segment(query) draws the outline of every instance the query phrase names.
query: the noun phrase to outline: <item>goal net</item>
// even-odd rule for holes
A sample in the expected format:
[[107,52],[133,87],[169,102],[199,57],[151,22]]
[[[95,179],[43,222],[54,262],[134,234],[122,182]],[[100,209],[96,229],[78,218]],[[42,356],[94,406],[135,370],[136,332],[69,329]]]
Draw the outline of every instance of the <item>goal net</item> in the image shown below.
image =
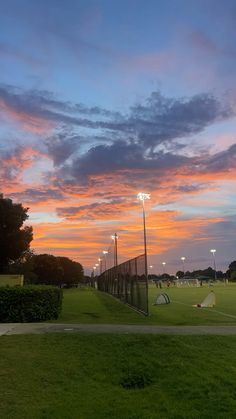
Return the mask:
[[158,295],[154,304],[155,305],[165,304],[169,304],[170,303],[170,299],[167,293],[162,293]]
[[214,307],[216,303],[215,293],[212,290],[203,301],[201,304],[197,304],[193,306],[198,307],[205,308],[210,307]]

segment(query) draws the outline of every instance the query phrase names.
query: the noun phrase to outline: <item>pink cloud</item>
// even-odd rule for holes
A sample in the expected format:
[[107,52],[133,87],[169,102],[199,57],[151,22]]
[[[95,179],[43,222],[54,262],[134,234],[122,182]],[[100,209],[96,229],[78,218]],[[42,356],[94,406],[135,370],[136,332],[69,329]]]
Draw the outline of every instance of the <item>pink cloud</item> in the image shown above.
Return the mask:
[[5,115],[8,119],[14,122],[19,123],[20,123],[22,128],[26,131],[28,131],[35,134],[44,134],[49,132],[54,126],[54,124],[38,116],[32,116],[31,114],[21,111],[6,103],[5,103],[3,99],[0,99],[0,109]]

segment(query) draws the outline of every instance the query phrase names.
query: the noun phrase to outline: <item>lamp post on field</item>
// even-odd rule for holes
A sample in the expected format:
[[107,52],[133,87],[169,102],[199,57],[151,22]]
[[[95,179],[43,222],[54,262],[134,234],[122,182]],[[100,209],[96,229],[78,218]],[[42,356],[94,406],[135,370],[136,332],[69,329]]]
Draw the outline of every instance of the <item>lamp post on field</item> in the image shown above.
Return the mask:
[[215,255],[216,249],[211,249],[210,251],[212,254],[213,259],[214,273],[214,277],[216,281],[217,278],[216,272],[216,268]]
[[182,256],[181,259],[183,267],[183,273],[185,276],[185,261],[186,257]]
[[112,238],[114,241],[114,266],[117,266],[118,264],[118,257],[117,246],[117,242],[118,236],[116,232],[113,236],[112,234]]
[[162,262],[163,268],[163,275],[165,272],[165,268],[166,262]]
[[99,272],[100,270],[100,276],[102,272],[102,263],[101,265],[102,260],[99,256],[98,260],[99,264],[99,269],[100,267]]
[[144,238],[144,246],[145,264],[145,271],[146,279],[148,274],[147,263],[147,249],[146,232],[146,225],[145,214],[144,201],[148,199],[150,199],[150,194],[140,192],[139,194],[138,192],[137,198],[142,202],[143,216],[143,220]]
[[150,194],[141,192],[139,193],[138,193],[137,197],[142,203],[143,221],[144,239],[144,252],[145,268],[146,286],[146,312],[147,316],[149,314],[148,305],[148,274],[147,255],[147,249],[146,230],[146,225],[145,214],[144,201],[148,199],[150,199]]
[[106,270],[106,256],[108,253],[108,251],[104,250],[103,251],[104,256],[104,260],[105,272]]

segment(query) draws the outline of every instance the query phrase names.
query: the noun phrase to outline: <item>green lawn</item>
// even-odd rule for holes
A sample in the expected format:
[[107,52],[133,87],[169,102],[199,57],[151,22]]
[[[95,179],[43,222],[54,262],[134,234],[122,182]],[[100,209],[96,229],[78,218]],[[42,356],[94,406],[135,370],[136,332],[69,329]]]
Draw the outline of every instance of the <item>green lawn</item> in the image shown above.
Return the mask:
[[[0,336],[0,418],[7,419],[189,419],[236,419],[235,379],[236,373],[236,336],[183,336],[123,334],[73,333],[60,333],[60,334]],[[159,290],[150,286],[150,317],[144,317],[107,295],[92,289],[73,289],[64,291],[63,312],[57,322],[74,323],[87,323],[174,324],[236,324],[236,286],[232,285],[214,287],[217,302],[216,309],[197,309],[191,305],[201,302],[209,292],[210,288],[173,288],[166,290],[172,301],[170,305],[158,306],[152,305]],[[234,317],[228,317],[215,311],[216,310]]]
[[92,334],[61,334],[2,336],[0,348],[0,417],[4,419],[163,419],[192,418],[211,419],[215,418],[230,419],[235,418],[236,412],[235,385],[236,363],[236,336],[166,336],[162,335]]
[[[225,324],[236,324],[236,284],[229,284],[225,287],[223,284],[214,286],[213,288],[203,287],[172,288],[159,290],[153,284],[149,288],[150,316],[146,317],[137,313],[125,305],[116,300],[110,296],[92,289],[78,289],[64,290],[63,309],[57,323],[94,323],[139,324],[174,325],[191,325],[206,324],[210,325]],[[207,295],[213,289],[216,295],[216,304],[215,308],[209,309],[204,309],[192,307],[193,304],[201,303]],[[153,305],[157,294],[162,291],[167,292],[172,302],[168,305],[157,306]]]

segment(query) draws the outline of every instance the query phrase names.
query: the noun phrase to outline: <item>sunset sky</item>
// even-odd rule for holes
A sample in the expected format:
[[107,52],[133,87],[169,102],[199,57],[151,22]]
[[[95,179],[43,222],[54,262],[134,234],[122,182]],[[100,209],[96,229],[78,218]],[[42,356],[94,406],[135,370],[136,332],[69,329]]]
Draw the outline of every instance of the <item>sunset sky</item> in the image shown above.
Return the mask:
[[67,256],[80,262],[88,274],[103,250],[109,249],[112,234],[118,233],[119,263],[143,253],[142,207],[136,197],[138,192],[151,193],[151,200],[145,203],[146,213],[149,265],[153,265],[153,273],[163,272],[162,261],[166,262],[166,271],[171,274],[182,268],[180,256],[186,256],[185,267],[189,270],[213,266],[210,250],[214,247],[217,269],[225,270],[236,257],[236,6],[236,0],[45,0],[0,0],[0,116],[1,190],[5,196],[30,208],[27,225],[33,225],[34,239],[30,246],[37,253],[48,253],[58,256]]

